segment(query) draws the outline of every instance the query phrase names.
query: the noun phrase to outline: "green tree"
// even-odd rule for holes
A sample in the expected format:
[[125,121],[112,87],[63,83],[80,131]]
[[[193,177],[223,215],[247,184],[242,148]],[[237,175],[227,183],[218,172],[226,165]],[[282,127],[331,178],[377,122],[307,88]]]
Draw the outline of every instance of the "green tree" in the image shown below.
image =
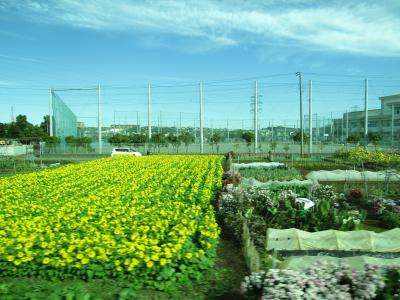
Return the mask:
[[108,139],[108,142],[114,145],[122,146],[120,145],[125,144],[126,144],[130,142],[130,140],[129,136],[117,133],[118,134],[116,134],[112,136]]
[[64,139],[66,144],[71,147],[74,147],[75,151],[76,154],[77,150],[77,141],[75,137],[73,136],[66,136]]
[[[299,130],[300,131],[296,131],[296,132],[292,137],[292,138],[295,143],[299,143],[300,145],[301,141],[301,131]],[[306,144],[309,140],[309,136],[303,131],[303,143]]]
[[87,154],[88,150],[88,149],[92,141],[93,140],[89,137],[86,136],[82,137],[76,138],[76,143],[78,147],[85,147],[85,151]]
[[44,142],[49,146],[49,151],[55,152],[54,151],[56,146],[60,144],[61,141],[59,137],[55,136],[47,136],[44,138]]
[[190,144],[194,143],[194,136],[189,132],[183,132],[179,137],[181,141],[185,146],[186,148],[186,153],[188,153],[188,148]]
[[158,153],[160,153],[160,151],[161,147],[166,145],[167,143],[167,141],[165,135],[161,133],[154,133],[151,138],[151,142],[154,146],[157,150],[158,148]]
[[18,115],[15,122],[12,122],[8,124],[4,124],[3,128],[5,131],[4,137],[18,140],[22,143],[28,143],[32,141],[38,141],[43,140],[44,137],[47,136],[46,132],[39,126],[29,123],[25,115]]
[[244,132],[241,137],[246,143],[247,148],[248,147],[250,153],[250,148],[252,143],[254,142],[255,138],[254,133],[252,132]]
[[18,128],[23,132],[31,126],[33,125],[27,121],[27,119],[26,115],[18,115],[16,118],[15,123]]
[[210,138],[210,143],[212,147],[213,152],[214,150],[214,146],[216,146],[217,153],[219,153],[219,145],[222,139],[222,138],[218,133],[214,133]]
[[181,143],[180,139],[174,134],[173,133],[169,133],[166,138],[169,145],[170,143],[175,150],[177,154],[179,151],[179,147]]
[[369,142],[371,142],[374,146],[375,147],[375,151],[377,150],[377,146],[382,139],[383,139],[383,135],[381,133],[375,132],[369,132],[367,136]]
[[144,134],[135,133],[130,136],[129,135],[129,139],[130,143],[133,143],[135,147],[138,147],[145,144],[147,141],[147,136]]
[[22,137],[22,133],[20,129],[15,122],[11,122],[13,123],[8,124],[7,128],[6,137],[8,138],[17,139],[21,137]]
[[349,135],[346,140],[348,143],[352,144],[356,145],[355,146],[359,144],[361,139],[360,135],[354,133],[350,135]]
[[0,138],[2,138],[6,137],[7,133],[7,124],[3,123],[0,123]]
[[[294,142],[299,144],[301,148],[301,130],[297,131],[296,132],[292,137],[292,138]],[[303,130],[303,145],[304,145],[309,142],[309,137]]]
[[50,128],[49,115],[45,115],[43,118],[43,120],[40,124],[40,128],[42,128],[43,132],[48,133],[46,134],[50,134]]

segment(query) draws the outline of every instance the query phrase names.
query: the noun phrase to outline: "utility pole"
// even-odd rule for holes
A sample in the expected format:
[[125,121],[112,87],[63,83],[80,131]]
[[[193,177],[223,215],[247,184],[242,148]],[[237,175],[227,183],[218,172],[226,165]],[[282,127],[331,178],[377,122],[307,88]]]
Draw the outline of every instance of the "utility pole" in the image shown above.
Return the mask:
[[196,143],[196,137],[197,139],[196,134],[196,120],[195,118],[193,123],[194,133],[194,143]]
[[182,134],[182,112],[180,112],[179,115],[179,133]]
[[102,154],[102,128],[101,111],[101,91],[100,84],[98,84],[98,150],[99,154]]
[[259,82],[255,81],[255,87],[254,106],[254,153],[257,153],[258,147],[258,83]]
[[160,133],[161,121],[160,123],[161,119],[161,112],[159,112],[158,117],[158,133]]
[[163,127],[162,122],[162,111],[160,111],[160,133],[162,133],[162,125]]
[[344,123],[343,119],[344,119],[342,115],[341,122],[341,142],[343,145],[344,141]]
[[52,136],[53,136],[53,117],[52,96],[52,88],[50,88],[49,91],[49,135]]
[[272,120],[271,123],[271,142],[274,142],[274,124]]
[[151,124],[151,87],[149,82],[148,87],[148,143],[150,143],[151,138],[152,134],[151,129],[152,125]]
[[202,83],[200,80],[199,86],[200,110],[200,147],[200,153],[202,154],[204,153],[203,136],[203,96],[202,87]]
[[125,129],[125,135],[127,135],[127,129],[128,125],[127,122],[127,118],[128,117],[124,116],[124,123],[125,127],[124,125]]
[[284,125],[284,136],[283,141],[284,141],[288,140],[286,138],[286,122],[285,119],[283,125],[284,123],[283,127]]
[[16,121],[14,119],[14,115],[13,106],[11,106],[11,122],[12,122]]
[[333,114],[331,111],[331,123],[330,121],[331,125],[331,141],[333,145],[334,142],[334,123]]
[[336,119],[336,143],[339,144],[339,119]]
[[312,134],[313,134],[312,127],[312,80],[309,80],[309,121],[308,119],[309,127],[309,154],[312,154],[312,145],[313,141]]
[[227,120],[227,138],[228,144],[230,142],[229,129],[229,120]]
[[393,150],[394,148],[394,104],[392,104],[391,109],[391,146]]
[[346,141],[347,143],[347,139],[349,135],[349,120],[348,115],[349,113],[347,109],[346,110]]
[[296,74],[299,78],[299,83],[300,109],[300,127],[301,137],[301,141],[300,154],[302,158],[304,154],[304,141],[303,122],[303,109],[302,90],[302,76],[301,72],[297,72]]
[[[139,113],[140,112],[136,111],[136,115],[137,119],[136,117],[137,121],[137,133],[139,133]],[[115,119],[114,117],[114,121],[115,123]]]
[[368,140],[368,81],[369,80],[365,79],[365,104],[364,108],[365,116],[364,133],[364,140],[365,146],[367,146]]
[[113,117],[114,121],[113,127],[114,131],[113,129],[114,133],[113,131],[114,135],[116,132],[116,111],[115,110],[113,111],[114,119]]

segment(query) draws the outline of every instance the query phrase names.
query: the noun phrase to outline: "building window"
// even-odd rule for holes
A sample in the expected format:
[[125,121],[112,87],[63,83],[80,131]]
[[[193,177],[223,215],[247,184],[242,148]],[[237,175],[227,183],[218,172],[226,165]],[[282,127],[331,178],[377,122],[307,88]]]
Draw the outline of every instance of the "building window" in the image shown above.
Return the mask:
[[368,127],[377,127],[377,121],[369,121],[368,123]]

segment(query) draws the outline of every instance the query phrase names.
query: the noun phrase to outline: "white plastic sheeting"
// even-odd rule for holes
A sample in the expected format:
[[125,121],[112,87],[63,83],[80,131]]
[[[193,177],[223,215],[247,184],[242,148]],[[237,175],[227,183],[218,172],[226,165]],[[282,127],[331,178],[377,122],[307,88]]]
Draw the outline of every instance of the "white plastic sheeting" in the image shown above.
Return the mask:
[[306,186],[310,187],[316,184],[313,180],[299,180],[295,179],[288,181],[275,181],[261,182],[253,178],[241,178],[241,185],[244,186],[253,186],[263,188],[268,188],[276,186],[289,186],[287,187],[294,186]]
[[283,163],[277,162],[254,162],[252,163],[235,163],[233,164],[233,168],[234,170],[247,169],[273,169],[284,168],[288,167]]
[[315,181],[400,181],[400,174],[392,170],[374,172],[370,171],[366,171],[362,172],[353,170],[335,170],[331,171],[321,170],[319,171],[313,171],[307,174],[305,178]]
[[307,198],[296,198],[295,201],[296,203],[300,203],[304,205],[304,209],[306,210],[314,206],[315,206],[315,202]]
[[344,250],[349,251],[354,250],[380,252],[400,252],[400,227],[380,233],[376,233],[371,231],[362,230],[356,231],[346,231],[328,230],[317,232],[308,232],[293,228],[289,229],[275,229],[269,228],[267,231],[266,250],[276,250]]

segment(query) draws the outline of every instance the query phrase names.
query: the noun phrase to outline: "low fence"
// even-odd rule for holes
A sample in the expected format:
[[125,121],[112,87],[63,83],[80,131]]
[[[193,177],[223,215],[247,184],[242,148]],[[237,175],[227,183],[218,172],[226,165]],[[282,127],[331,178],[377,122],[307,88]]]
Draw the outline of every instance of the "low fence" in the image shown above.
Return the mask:
[[[277,143],[273,145],[266,142],[258,144],[257,153],[254,153],[254,144],[248,145],[245,143],[237,143],[233,142],[229,143],[226,142],[217,144],[203,143],[203,153],[210,154],[225,153],[232,151],[239,154],[253,156],[264,156],[269,154],[279,157],[287,157],[293,155],[298,155],[300,152],[300,146],[292,142],[286,143]],[[144,153],[150,152],[164,154],[196,154],[200,153],[200,144],[196,143],[187,145],[181,144],[178,146],[170,144],[140,143],[112,144],[102,143],[102,154],[111,153],[113,147],[128,147]],[[43,153],[82,153],[86,154],[99,152],[99,148],[96,142],[86,146],[70,146],[65,144],[54,146],[45,145],[43,149]],[[333,153],[337,150],[344,147],[353,148],[353,146],[346,146],[342,144],[315,144],[311,155],[308,150],[308,144],[304,148],[304,154],[306,157],[313,156],[318,156],[329,155]],[[367,147],[372,150],[375,147]]]

